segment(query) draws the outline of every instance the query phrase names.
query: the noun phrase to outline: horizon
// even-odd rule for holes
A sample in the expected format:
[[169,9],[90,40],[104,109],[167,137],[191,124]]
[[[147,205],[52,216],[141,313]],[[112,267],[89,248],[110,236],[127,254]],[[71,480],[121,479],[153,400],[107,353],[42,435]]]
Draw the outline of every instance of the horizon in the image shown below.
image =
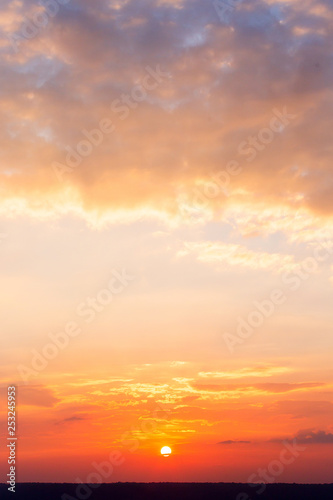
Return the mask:
[[[177,482],[171,481],[158,481],[144,482],[118,481],[116,482],[94,483],[84,483],[87,484],[102,484],[106,485],[119,484],[182,484],[217,484],[224,485],[233,484],[248,485],[248,482],[213,482],[197,481],[185,482],[181,481]],[[308,486],[306,485],[319,486],[321,485],[326,486],[332,486],[333,482],[327,483],[310,483],[278,482],[273,483],[266,483],[271,486],[276,485],[293,485]],[[82,483],[52,482],[42,482],[30,481],[25,482],[20,482],[16,485],[31,484],[60,484],[77,485]],[[3,487],[8,485],[5,483],[0,483]],[[251,483],[254,484],[264,484],[262,483]]]
[[[279,500],[282,494],[285,500],[292,500],[296,495],[302,495],[302,498],[311,500],[320,494],[321,500],[330,500],[333,492],[333,485],[313,485],[283,484],[257,485],[261,488],[255,492],[252,485],[245,484],[199,483],[115,483],[113,484],[82,485],[74,484],[28,484],[18,485],[17,492],[20,498],[27,499],[33,494],[33,500],[44,499],[46,495],[49,500],[73,500],[92,497],[103,500],[112,494],[112,498],[126,500],[134,497],[145,499],[161,499],[176,498],[200,500],[205,495],[209,494],[211,498],[218,498],[222,495],[226,498],[241,500],[251,500],[253,494],[260,495],[262,499]],[[4,485],[0,485],[0,490]]]

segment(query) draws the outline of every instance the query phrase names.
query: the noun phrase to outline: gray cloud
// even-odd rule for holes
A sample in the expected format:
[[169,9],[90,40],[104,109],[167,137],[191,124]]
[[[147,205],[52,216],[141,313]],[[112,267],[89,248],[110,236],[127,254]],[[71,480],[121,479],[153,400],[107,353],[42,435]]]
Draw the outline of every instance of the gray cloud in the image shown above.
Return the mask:
[[69,422],[78,422],[86,420],[87,419],[83,416],[79,416],[75,415],[64,419],[60,421],[55,423],[55,425],[60,425]]
[[290,441],[296,440],[300,444],[333,444],[333,434],[329,432],[321,430],[317,431],[311,429],[306,430],[301,430],[294,436],[290,438],[278,439],[272,439],[271,442],[283,442],[287,440]]
[[309,444],[333,444],[333,433],[328,432],[321,430],[317,431],[309,430],[305,430],[303,431],[299,431],[297,435],[296,436],[297,441],[300,443]]
[[248,441],[236,440],[237,441],[231,440],[225,440],[227,441],[222,441],[217,443],[218,445],[222,445],[239,444],[250,444],[251,442],[252,441]]

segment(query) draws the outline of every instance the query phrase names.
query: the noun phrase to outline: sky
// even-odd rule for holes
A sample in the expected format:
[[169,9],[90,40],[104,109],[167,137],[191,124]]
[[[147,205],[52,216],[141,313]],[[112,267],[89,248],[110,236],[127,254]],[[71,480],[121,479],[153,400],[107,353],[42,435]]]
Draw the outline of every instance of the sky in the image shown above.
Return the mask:
[[[105,481],[153,481],[332,482],[333,451],[332,298],[333,274],[332,120],[333,42],[333,6],[330,0],[245,0],[226,4],[217,0],[52,0],[40,3],[30,0],[0,1],[0,199],[1,335],[0,373],[2,445],[7,436],[7,386],[17,386],[18,481],[96,482],[90,475],[103,467]],[[7,451],[1,446],[1,478],[7,473]],[[169,458],[160,456],[161,446],[173,448]]]

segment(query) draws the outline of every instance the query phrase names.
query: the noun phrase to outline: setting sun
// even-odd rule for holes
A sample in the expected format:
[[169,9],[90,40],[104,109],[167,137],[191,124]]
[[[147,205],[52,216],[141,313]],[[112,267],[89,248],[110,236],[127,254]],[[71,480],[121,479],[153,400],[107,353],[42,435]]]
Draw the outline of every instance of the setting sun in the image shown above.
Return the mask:
[[165,456],[163,457],[168,457],[172,452],[171,448],[167,446],[165,446],[161,448],[161,455]]

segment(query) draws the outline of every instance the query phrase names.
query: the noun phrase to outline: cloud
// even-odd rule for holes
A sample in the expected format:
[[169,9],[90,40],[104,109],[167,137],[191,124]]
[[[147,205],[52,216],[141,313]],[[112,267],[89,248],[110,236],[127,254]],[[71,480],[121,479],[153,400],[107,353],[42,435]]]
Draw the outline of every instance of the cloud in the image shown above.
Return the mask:
[[293,370],[287,367],[271,366],[258,366],[251,368],[245,368],[237,370],[226,371],[222,372],[217,371],[213,372],[199,372],[199,376],[203,378],[210,378],[214,379],[219,378],[223,378],[234,379],[250,377],[268,377],[280,374],[289,373]]
[[82,416],[75,415],[64,419],[60,421],[55,423],[55,425],[59,425],[70,422],[78,422],[86,420],[86,417]]
[[64,419],[64,422],[79,421],[85,420],[85,418],[77,416],[72,416],[74,417],[71,417]]
[[317,431],[309,430],[305,430],[303,431],[299,431],[297,435],[296,436],[297,441],[300,443],[309,444],[333,444],[333,433],[331,433],[321,430]]
[[284,393],[314,389],[324,386],[324,383],[270,383],[248,384],[205,384],[194,382],[191,386],[199,391],[229,393],[240,393],[244,394],[249,393],[264,393],[271,394]]
[[[226,209],[235,207],[244,214],[250,209],[258,221],[262,221],[262,203],[273,212],[288,211],[292,220],[288,230],[282,216],[280,222],[288,232],[297,223],[297,215],[302,214],[310,220],[315,215],[323,220],[333,216],[332,185],[331,136],[333,36],[330,27],[332,20],[332,5],[314,0],[305,10],[303,1],[281,2],[255,0],[234,10],[229,25],[221,22],[211,2],[193,1],[130,0],[122,3],[103,0],[95,3],[71,0],[32,38],[22,40],[15,51],[9,37],[20,32],[25,18],[32,20],[38,6],[27,0],[2,6],[1,74],[3,81],[0,105],[2,212],[15,216],[26,214],[32,217],[60,217],[69,213],[85,219],[92,224],[151,217],[179,222],[186,219],[185,211],[195,205],[196,189],[202,190],[213,177],[219,176],[229,161],[236,160],[242,165],[242,172],[231,179],[228,188],[231,195],[204,196],[203,217],[218,219]],[[76,149],[85,136],[83,132],[98,128],[102,119],[112,119],[115,129],[59,183],[51,167],[53,162],[66,163],[67,148]],[[158,66],[170,76],[149,92],[145,99],[119,111],[120,102],[112,112],[111,104],[133,90],[146,74],[146,67]],[[285,109],[296,117],[289,126],[276,133],[270,143],[251,147],[256,157],[250,163],[247,143],[269,126],[274,109]],[[247,265],[255,265],[254,255],[237,259]],[[264,256],[264,266],[274,265],[275,257]]]
[[252,442],[250,441],[243,441],[241,440],[237,441],[229,440],[225,440],[227,441],[223,441],[216,443],[219,445],[223,445],[240,444],[249,444]]
[[251,250],[242,245],[236,244],[229,244],[207,241],[209,242],[188,242],[184,244],[184,250],[179,253],[180,256],[195,255],[198,261],[210,264],[214,264],[219,268],[223,268],[227,266],[245,267],[254,270],[272,270],[278,272],[289,270],[295,267],[294,257],[291,255],[283,255],[275,253],[257,252]]
[[[316,431],[312,429],[306,430],[300,430],[295,436],[290,439],[295,440],[300,444],[333,444],[333,434],[329,432],[322,430]],[[287,439],[275,439],[271,442],[283,442]]]

